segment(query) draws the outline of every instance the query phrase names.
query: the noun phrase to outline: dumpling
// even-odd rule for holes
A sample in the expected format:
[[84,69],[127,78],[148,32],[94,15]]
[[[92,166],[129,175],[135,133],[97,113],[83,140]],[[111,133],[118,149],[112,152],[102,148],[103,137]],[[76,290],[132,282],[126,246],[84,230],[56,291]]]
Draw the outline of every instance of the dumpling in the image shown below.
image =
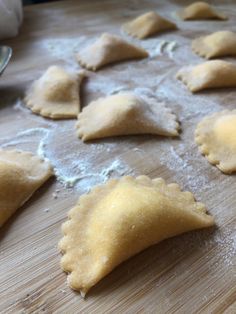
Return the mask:
[[178,136],[179,125],[176,116],[171,113],[170,109],[166,108],[164,104],[159,102],[154,98],[149,98],[138,96],[130,92],[125,92],[99,99],[88,104],[78,116],[77,131],[78,136],[82,138],[83,141],[99,138],[121,135],[140,134],[155,134],[169,136]]
[[77,59],[80,65],[90,70],[95,71],[104,66],[113,63],[126,60],[133,59],[140,59],[148,57],[148,53],[142,48],[134,45],[124,40],[120,37],[108,33],[104,33],[95,43],[87,47],[83,50],[77,55]]
[[215,113],[212,115],[205,117],[198,125],[196,129],[195,135],[195,139],[198,145],[201,152],[208,160],[212,164],[217,166],[223,173],[229,174],[236,171],[236,110],[226,110],[224,111]]
[[213,217],[207,214],[205,205],[195,201],[193,195],[189,192],[181,192],[178,184],[171,184],[167,185],[163,179],[159,178],[152,180],[144,175],[136,178],[128,177],[109,181],[105,184],[94,188],[89,194],[81,196],[77,205],[68,212],[69,220],[63,224],[62,229],[64,236],[58,245],[63,255],[61,262],[61,266],[63,270],[69,273],[68,282],[71,288],[80,291],[83,297],[89,289],[115,268],[119,264],[148,247],[168,238],[196,229],[210,227],[215,223]]
[[210,35],[197,38],[197,39],[193,40],[192,45],[192,50],[197,54],[208,59],[215,58],[215,57],[234,56],[236,55],[236,33],[235,33],[231,31],[219,31]]
[[18,151],[14,150],[10,151],[0,150],[0,228],[18,208],[24,204],[39,187],[53,175],[53,172],[51,166],[48,161],[43,160],[36,156],[28,152]]
[[140,39],[143,39],[155,34],[165,31],[169,30],[173,30],[177,28],[175,24],[168,20],[162,17],[155,12],[151,11],[140,16],[129,22],[124,24],[122,27],[125,32],[134,37],[136,37]]
[[25,100],[25,105],[29,108],[35,113],[48,118],[55,119],[59,119],[76,118],[80,110],[80,103],[79,90],[81,81],[84,76],[84,72],[75,73],[71,73],[59,66],[50,66],[47,70],[38,80],[34,81],[32,85],[29,89],[26,95]]
[[236,87],[236,65],[232,63],[220,60],[213,60],[194,66],[190,66],[182,68],[177,74],[176,78],[182,81],[187,87],[191,92],[195,92],[206,89],[215,88],[232,87]]
[[217,11],[211,6],[208,3],[201,1],[197,2],[195,2],[185,8],[179,12],[177,12],[177,14],[181,19],[186,20],[202,20],[213,19],[226,20],[227,16]]

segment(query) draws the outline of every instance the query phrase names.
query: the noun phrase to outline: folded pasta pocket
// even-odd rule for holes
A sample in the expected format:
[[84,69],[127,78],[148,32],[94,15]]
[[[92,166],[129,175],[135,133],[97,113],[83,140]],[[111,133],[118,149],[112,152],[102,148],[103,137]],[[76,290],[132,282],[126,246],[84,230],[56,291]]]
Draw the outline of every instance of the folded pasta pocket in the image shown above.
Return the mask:
[[125,32],[134,37],[136,37],[140,39],[143,39],[161,32],[169,30],[173,30],[177,28],[175,24],[168,20],[162,17],[156,13],[152,11],[151,11],[140,16],[129,22],[124,24],[122,27]]
[[220,60],[213,60],[194,66],[183,67],[177,74],[176,78],[182,81],[187,87],[191,92],[195,92],[206,89],[215,88],[232,87],[236,87],[236,65],[232,63]]
[[124,40],[120,37],[108,33],[104,33],[97,41],[83,50],[77,54],[77,59],[80,65],[90,70],[96,71],[98,69],[108,64],[109,64],[126,60],[135,59],[140,59],[148,57],[148,53],[142,48],[134,45]]
[[84,76],[84,72],[72,73],[66,70],[59,66],[50,66],[44,74],[37,80],[33,83],[26,94],[25,100],[26,106],[32,110],[35,113],[48,118],[55,119],[59,119],[76,118],[80,110],[80,103],[79,90],[81,81]]
[[192,50],[197,54],[208,59],[214,58],[217,57],[232,56],[236,55],[236,33],[229,31],[219,31],[210,35],[197,38],[192,42]]
[[195,2],[181,10],[182,11],[177,12],[177,14],[181,19],[186,20],[204,20],[213,19],[226,20],[227,16],[216,10],[210,5],[208,3],[201,1],[197,2]]
[[52,169],[49,163],[28,152],[16,151],[15,150],[11,151],[0,150],[0,227],[7,221],[14,212],[28,200],[31,196],[53,173]]
[[144,175],[136,178],[124,177],[118,180],[110,180],[104,185],[94,188],[89,194],[81,196],[77,205],[68,212],[69,220],[63,224],[62,228],[64,236],[60,242],[59,247],[63,254],[61,261],[61,266],[63,270],[69,273],[68,282],[71,288],[79,290],[84,296],[89,289],[121,263],[146,248],[163,240],[191,230],[212,226],[214,222],[213,217],[207,214],[204,204],[195,201],[193,195],[189,192],[181,192],[177,184],[166,184],[164,180],[160,178],[152,180]]
[[205,117],[198,125],[196,129],[195,135],[195,139],[198,145],[200,150],[206,157],[211,164],[215,165],[223,172],[229,174],[236,171],[236,110],[226,110],[224,111],[215,113],[212,115]]
[[139,134],[155,134],[167,136],[178,136],[179,125],[176,117],[169,108],[165,107],[164,103],[159,102],[154,98],[144,97],[138,96],[130,92],[124,92],[118,94],[99,99],[94,101],[84,108],[78,117],[78,122],[76,126],[78,135],[84,141],[99,138],[122,135]]

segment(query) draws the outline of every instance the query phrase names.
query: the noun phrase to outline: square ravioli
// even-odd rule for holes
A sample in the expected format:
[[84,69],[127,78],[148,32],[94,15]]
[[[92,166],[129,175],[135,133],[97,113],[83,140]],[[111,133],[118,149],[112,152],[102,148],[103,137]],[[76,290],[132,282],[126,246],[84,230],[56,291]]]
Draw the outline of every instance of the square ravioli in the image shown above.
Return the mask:
[[136,46],[126,41],[118,36],[107,33],[104,33],[91,45],[85,48],[78,53],[76,57],[81,66],[89,70],[95,71],[104,66],[109,64],[127,60],[148,58],[148,54],[143,48]]
[[197,2],[195,2],[181,10],[182,11],[177,12],[177,16],[184,20],[206,20],[210,19],[227,20],[227,16],[216,10],[210,5],[208,3],[201,1]]
[[109,180],[106,184],[93,188],[89,194],[81,196],[78,203],[68,213],[69,220],[63,224],[62,229],[64,236],[59,244],[59,248],[63,255],[61,262],[62,269],[69,273],[68,280],[69,286],[73,289],[80,291],[81,295],[85,296],[89,289],[121,263],[141,251],[163,240],[192,230],[209,227],[215,224],[213,217],[207,214],[205,205],[195,201],[193,195],[189,192],[182,192],[177,184],[166,184],[164,180],[160,178],[151,180],[148,176],[140,176],[136,178],[126,176],[116,180]]
[[38,114],[44,117],[52,119],[63,119],[76,118],[80,110],[80,101],[79,92],[80,84],[84,76],[84,72],[72,73],[59,66],[50,66],[44,74],[37,80],[33,82],[26,94],[25,99],[25,103],[28,108],[34,113]]
[[124,92],[102,98],[101,98],[92,102],[82,110],[78,117],[78,122],[76,126],[78,136],[82,138],[83,141],[100,138],[113,136],[139,134],[155,134],[167,136],[178,136],[179,125],[177,121],[177,117],[172,113],[170,109],[166,107],[164,103],[159,102],[154,98],[143,96],[138,96],[131,92]]
[[177,72],[176,78],[182,81],[192,93],[197,92],[206,89],[216,88],[231,87],[236,87],[236,64],[220,60],[212,60],[195,66],[190,66],[184,67]]
[[231,31],[220,31],[210,34],[210,35],[197,38],[192,42],[192,49],[195,53],[204,58],[209,59],[218,57],[231,56],[235,56],[236,54],[236,33]]
[[37,189],[53,175],[53,171],[50,163],[28,152],[13,150],[0,150],[0,227],[13,215],[15,211],[25,203]]
[[199,146],[201,153],[206,156],[206,157],[211,164],[215,165],[223,172],[227,174],[232,173],[236,171],[236,110],[225,110],[225,111],[214,113],[213,115],[205,117],[198,125],[195,132],[195,138],[196,142]]
[[176,25],[172,22],[164,18],[155,12],[151,11],[151,12],[146,13],[123,25],[122,28],[126,33],[134,37],[136,37],[140,39],[143,39],[162,32],[169,30],[173,30],[177,29]]

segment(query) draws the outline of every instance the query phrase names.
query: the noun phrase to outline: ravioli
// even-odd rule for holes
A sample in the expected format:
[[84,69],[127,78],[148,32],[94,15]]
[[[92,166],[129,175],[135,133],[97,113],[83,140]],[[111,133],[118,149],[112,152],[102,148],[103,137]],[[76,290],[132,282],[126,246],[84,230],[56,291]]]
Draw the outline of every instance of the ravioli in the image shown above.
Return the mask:
[[85,67],[89,70],[95,71],[104,66],[109,64],[127,60],[134,59],[142,59],[148,57],[148,53],[142,48],[134,45],[124,40],[120,37],[108,33],[104,33],[97,41],[83,50],[77,54],[77,59],[81,66]]
[[63,119],[76,118],[80,110],[80,101],[79,92],[80,84],[84,76],[84,72],[72,73],[59,66],[50,66],[44,74],[37,80],[33,82],[27,93],[25,99],[25,105],[35,113],[47,118],[56,119]]
[[182,68],[177,74],[176,78],[182,81],[192,93],[197,92],[201,90],[215,88],[232,87],[236,87],[236,65],[232,63],[220,60],[213,60],[194,66],[190,66]]
[[175,24],[168,20],[162,17],[155,12],[151,11],[151,12],[146,13],[123,25],[122,28],[125,32],[134,37],[136,37],[140,39],[143,39],[158,33],[169,30],[173,30],[177,28]]
[[68,214],[69,220],[63,224],[62,229],[64,236],[58,245],[63,255],[61,262],[61,266],[63,270],[69,273],[68,282],[71,288],[80,291],[83,297],[88,290],[109,273],[119,264],[148,247],[168,238],[196,229],[210,227],[215,223],[213,217],[207,214],[205,205],[195,201],[193,195],[189,192],[181,192],[177,184],[166,184],[164,180],[160,178],[152,180],[144,175],[134,178],[127,176],[120,179],[114,179],[101,186],[93,188],[89,194],[81,196],[77,205],[70,210]]
[[178,136],[179,125],[176,116],[169,110],[171,109],[165,107],[164,103],[157,102],[155,98],[137,96],[133,93],[129,92],[124,92],[114,95],[105,97],[92,102],[82,110],[78,117],[78,122],[76,126],[78,136],[82,138],[83,141],[94,139],[120,135],[141,134],[155,134],[167,136]]
[[13,150],[9,151],[5,150],[0,150],[0,227],[13,215],[16,210],[24,204],[39,187],[53,175],[53,172],[49,162],[41,159],[39,157],[27,152]]
[[231,31],[219,31],[214,33],[207,36],[200,37],[192,41],[192,49],[194,52],[202,57],[209,59],[218,57],[231,56],[235,56],[236,54],[236,33],[235,33]]
[[236,171],[236,110],[227,110],[215,113],[212,115],[205,117],[198,125],[196,129],[195,136],[196,143],[197,143],[202,154],[206,156],[206,157],[210,163],[217,166],[223,173],[229,174]]
[[185,8],[179,12],[177,12],[177,14],[181,19],[186,20],[204,20],[213,19],[226,20],[229,18],[220,12],[215,10],[212,6],[205,2],[201,1],[197,2],[195,2]]

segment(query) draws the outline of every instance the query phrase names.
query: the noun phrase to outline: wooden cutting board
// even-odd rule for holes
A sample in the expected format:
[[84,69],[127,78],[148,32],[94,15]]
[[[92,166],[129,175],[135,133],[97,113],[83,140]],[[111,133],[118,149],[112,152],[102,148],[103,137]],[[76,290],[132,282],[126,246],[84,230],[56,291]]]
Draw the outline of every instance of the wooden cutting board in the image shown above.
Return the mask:
[[[200,154],[194,141],[194,128],[203,117],[216,111],[236,108],[236,89],[215,90],[192,95],[175,78],[175,74],[180,67],[189,64],[199,63],[203,60],[191,52],[190,41],[197,36],[218,30],[236,30],[236,9],[234,1],[213,1],[222,10],[229,16],[229,21],[184,22],[177,20],[171,13],[185,5],[188,1],[157,1],[151,0],[135,1],[99,1],[73,0],[26,7],[24,22],[19,37],[1,42],[12,47],[14,54],[10,64],[0,81],[0,146],[7,149],[18,148],[40,153],[50,159],[56,170],[58,179],[52,179],[31,198],[0,231],[0,313],[232,313],[236,313],[235,229],[236,199],[236,177],[224,175]],[[192,232],[166,241],[150,248],[121,265],[94,287],[85,300],[66,286],[66,275],[59,267],[60,255],[56,246],[61,237],[60,226],[65,219],[67,211],[73,206],[80,195],[88,191],[91,186],[102,183],[110,177],[118,177],[125,174],[146,174],[153,178],[161,175],[168,183],[178,182],[183,189],[192,191],[198,200],[204,202],[212,215],[216,217],[217,227],[208,230]],[[131,40],[147,49],[151,55],[149,59],[136,62],[128,62],[108,67],[96,73],[91,73],[82,86],[82,103],[84,107],[91,100],[103,95],[115,93],[121,90],[134,90],[148,94],[156,95],[157,99],[165,101],[177,115],[181,122],[182,132],[179,140],[153,136],[131,136],[95,141],[84,145],[76,137],[74,128],[75,120],[53,121],[34,115],[23,106],[22,97],[30,82],[35,79],[51,64],[60,64],[77,69],[74,53],[92,41],[103,32],[120,33],[120,24],[148,10],[155,10],[176,22],[179,30],[143,41]]]

